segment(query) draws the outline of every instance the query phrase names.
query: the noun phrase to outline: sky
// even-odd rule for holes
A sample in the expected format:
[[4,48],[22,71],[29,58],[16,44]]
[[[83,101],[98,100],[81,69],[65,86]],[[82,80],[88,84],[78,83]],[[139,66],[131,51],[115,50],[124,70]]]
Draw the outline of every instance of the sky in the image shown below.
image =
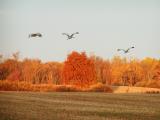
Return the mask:
[[[69,53],[73,51],[84,52],[84,51],[89,55],[96,54],[94,55],[99,56],[105,59],[109,59],[113,57],[118,55],[124,57],[129,57],[142,59],[146,57],[160,58],[160,0],[0,0],[0,53],[7,57],[11,56],[12,53],[19,51],[21,59],[28,58],[40,59],[43,61],[64,61]],[[127,48],[135,45],[135,49],[132,49],[127,55],[117,51],[118,48]],[[75,35],[74,39],[69,40],[61,33],[73,33],[78,32],[81,34]],[[40,38],[27,38],[30,33],[40,32],[43,36]]]

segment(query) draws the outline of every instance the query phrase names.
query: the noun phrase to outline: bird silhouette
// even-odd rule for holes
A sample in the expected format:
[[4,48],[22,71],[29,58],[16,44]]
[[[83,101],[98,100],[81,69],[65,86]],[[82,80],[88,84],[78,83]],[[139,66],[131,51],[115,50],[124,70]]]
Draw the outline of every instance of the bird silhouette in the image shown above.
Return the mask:
[[135,48],[134,46],[132,47],[131,47],[127,49],[117,49],[117,51],[123,51],[125,54],[129,52],[129,50]]
[[62,33],[62,35],[66,35],[68,37],[67,41],[68,40],[76,37],[74,37],[75,34],[79,34],[79,32],[75,32],[77,33],[74,33],[70,35],[67,33]]
[[42,37],[42,34],[40,33],[31,33],[30,35],[29,33],[29,38],[32,37]]

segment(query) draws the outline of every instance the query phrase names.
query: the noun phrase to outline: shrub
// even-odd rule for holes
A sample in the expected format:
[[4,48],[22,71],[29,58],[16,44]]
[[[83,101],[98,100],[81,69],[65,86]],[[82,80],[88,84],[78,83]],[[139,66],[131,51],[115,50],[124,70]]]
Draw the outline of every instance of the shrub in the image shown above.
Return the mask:
[[79,91],[81,90],[73,86],[65,85],[60,85],[46,84],[40,84],[38,85],[32,85],[32,91],[38,91],[53,92],[74,92]]
[[58,92],[75,92],[82,91],[76,87],[72,85],[58,85],[55,87],[55,91]]
[[147,81],[143,81],[139,82],[134,86],[143,87],[147,87],[156,88],[160,88],[160,80],[149,80]]
[[6,80],[4,81],[0,81],[0,91],[36,91],[51,92],[74,92],[81,91],[81,90],[75,87],[76,86],[66,85],[61,85],[45,84],[33,84],[22,82],[13,82]]
[[5,80],[6,81],[0,81],[0,90],[3,91],[3,90],[6,91],[31,91],[32,89],[32,88],[31,84],[26,83],[22,82],[13,82]]
[[159,94],[160,92],[160,91],[146,91],[147,94]]
[[86,91],[93,92],[107,92],[112,93],[114,91],[111,89],[112,88],[107,85],[105,85],[101,83],[97,83],[97,84],[90,86],[90,88]]

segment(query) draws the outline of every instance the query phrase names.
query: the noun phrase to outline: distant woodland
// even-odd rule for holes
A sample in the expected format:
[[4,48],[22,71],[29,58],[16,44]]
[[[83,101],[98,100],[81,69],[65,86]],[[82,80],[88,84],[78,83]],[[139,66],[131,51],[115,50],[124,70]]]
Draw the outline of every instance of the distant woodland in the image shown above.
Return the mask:
[[128,60],[119,56],[115,56],[110,60],[105,60],[102,58],[95,55],[87,56],[85,52],[78,53],[80,52],[73,51],[73,52],[69,54],[64,62],[48,62],[44,63],[37,59],[27,59],[19,60],[19,53],[13,53],[12,58],[4,59],[1,54],[0,61],[0,90],[31,90],[35,89],[42,88],[42,86],[47,89],[52,89],[48,86],[59,86],[63,89],[72,89],[70,88],[64,88],[64,86],[71,86],[75,89],[86,89],[90,88],[94,86],[136,86],[147,87],[160,88],[160,60],[152,58],[147,57],[147,58],[141,60],[137,59]]

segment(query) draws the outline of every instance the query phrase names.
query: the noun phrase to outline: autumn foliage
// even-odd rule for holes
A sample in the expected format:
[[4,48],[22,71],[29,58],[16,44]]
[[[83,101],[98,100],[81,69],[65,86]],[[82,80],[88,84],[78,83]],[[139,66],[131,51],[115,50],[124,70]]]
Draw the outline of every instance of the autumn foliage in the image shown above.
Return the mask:
[[103,58],[93,55],[88,57],[85,52],[78,53],[80,52],[73,51],[73,52],[69,54],[64,62],[48,62],[44,63],[37,59],[25,59],[21,61],[19,60],[18,53],[13,54],[13,58],[4,59],[0,58],[0,90],[9,90],[42,91],[100,91],[104,91],[106,90],[111,91],[108,86],[114,85],[133,86],[152,87],[156,88],[160,88],[160,60],[155,59],[151,58],[146,58],[141,60],[135,59],[127,60],[126,58],[122,58],[118,56],[113,57],[113,59],[109,60],[104,60]]
[[76,52],[72,52],[68,57],[66,61],[64,62],[64,66],[62,74],[63,84],[68,85],[68,84],[75,85],[78,87],[84,88],[88,87],[93,84],[94,84],[95,80],[95,70],[93,61],[91,59],[87,58],[86,54],[84,52],[80,53]]

